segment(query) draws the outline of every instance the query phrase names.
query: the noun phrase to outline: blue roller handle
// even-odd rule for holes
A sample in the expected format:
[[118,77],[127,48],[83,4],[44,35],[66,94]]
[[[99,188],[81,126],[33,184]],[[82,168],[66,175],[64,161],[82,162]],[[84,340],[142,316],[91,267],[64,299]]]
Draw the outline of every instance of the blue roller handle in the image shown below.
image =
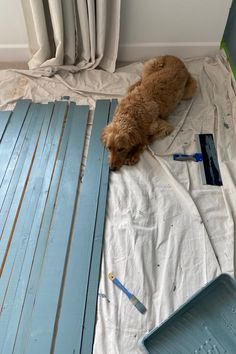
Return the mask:
[[203,160],[202,155],[201,153],[196,153],[192,155],[184,154],[174,154],[173,156],[173,160],[178,161],[189,161],[187,160],[198,162]]

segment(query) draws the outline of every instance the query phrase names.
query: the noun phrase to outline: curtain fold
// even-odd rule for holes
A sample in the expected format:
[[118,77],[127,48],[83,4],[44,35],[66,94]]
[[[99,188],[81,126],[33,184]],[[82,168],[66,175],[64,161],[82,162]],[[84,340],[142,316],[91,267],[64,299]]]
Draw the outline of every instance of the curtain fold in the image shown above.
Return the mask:
[[32,56],[28,64],[30,69],[39,69],[43,73],[44,69],[48,72],[55,72],[62,69],[74,72],[85,69],[91,69],[99,67],[110,72],[114,72],[117,58],[119,38],[120,22],[120,6],[121,0],[21,0],[28,34],[29,45]]

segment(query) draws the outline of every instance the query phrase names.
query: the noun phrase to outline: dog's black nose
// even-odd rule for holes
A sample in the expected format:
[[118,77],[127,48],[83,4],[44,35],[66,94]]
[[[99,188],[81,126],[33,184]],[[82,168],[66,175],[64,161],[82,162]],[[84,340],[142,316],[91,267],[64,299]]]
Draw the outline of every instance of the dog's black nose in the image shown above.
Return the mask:
[[113,166],[111,166],[110,169],[110,171],[114,171],[112,172],[117,171],[117,167]]

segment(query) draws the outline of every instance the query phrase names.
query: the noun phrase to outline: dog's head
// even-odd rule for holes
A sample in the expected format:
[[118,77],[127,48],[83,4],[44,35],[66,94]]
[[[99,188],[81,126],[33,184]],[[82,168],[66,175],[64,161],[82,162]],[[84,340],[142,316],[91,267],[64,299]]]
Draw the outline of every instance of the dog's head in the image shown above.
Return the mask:
[[103,143],[109,152],[109,161],[110,169],[114,171],[118,169],[123,165],[127,164],[129,157],[132,152],[137,146],[141,144],[141,139],[139,134],[133,129],[126,128],[127,130],[123,129],[122,130],[118,123],[112,122],[103,129],[101,137]]

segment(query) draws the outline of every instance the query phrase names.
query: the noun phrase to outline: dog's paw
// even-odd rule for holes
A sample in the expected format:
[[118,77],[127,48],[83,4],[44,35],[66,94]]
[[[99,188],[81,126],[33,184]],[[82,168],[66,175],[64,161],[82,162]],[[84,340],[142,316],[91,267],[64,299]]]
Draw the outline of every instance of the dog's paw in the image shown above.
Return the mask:
[[165,136],[167,136],[171,134],[173,132],[174,128],[170,127],[172,128],[168,129],[165,133]]
[[134,156],[136,155],[129,157],[126,161],[126,165],[131,166],[136,164],[139,160],[139,156]]
[[163,136],[167,136],[171,134],[173,132],[174,128],[170,125],[169,124],[165,126],[165,129],[163,129]]

